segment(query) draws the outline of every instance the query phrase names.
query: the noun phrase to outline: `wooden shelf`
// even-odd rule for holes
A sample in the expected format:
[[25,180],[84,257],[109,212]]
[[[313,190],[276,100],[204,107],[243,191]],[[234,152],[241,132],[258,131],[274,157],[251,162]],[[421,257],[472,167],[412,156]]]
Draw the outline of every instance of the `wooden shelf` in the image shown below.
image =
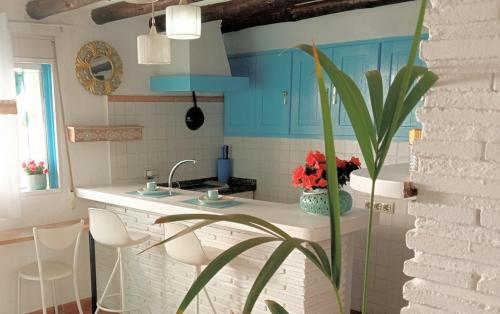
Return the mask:
[[[31,241],[33,240],[33,226],[24,227],[15,229],[5,230],[0,231],[0,246],[5,245]],[[36,227],[43,228],[58,228],[67,226],[75,224],[81,221],[79,220],[73,220],[69,221],[65,221],[52,224],[40,225]],[[85,219],[84,230],[88,230],[89,226],[88,223],[88,219]]]
[[141,140],[143,136],[143,127],[135,125],[125,125],[121,126],[71,126],[67,127],[68,135],[71,142],[82,142],[105,141],[126,141]]
[[[413,185],[409,178],[409,171],[408,164],[396,164],[392,165],[388,165],[383,167],[375,186],[375,195],[385,197],[400,199],[415,199],[417,195],[417,190]],[[365,167],[364,169],[353,171],[350,176],[350,186],[353,190],[365,193],[371,193],[371,180],[368,171]]]

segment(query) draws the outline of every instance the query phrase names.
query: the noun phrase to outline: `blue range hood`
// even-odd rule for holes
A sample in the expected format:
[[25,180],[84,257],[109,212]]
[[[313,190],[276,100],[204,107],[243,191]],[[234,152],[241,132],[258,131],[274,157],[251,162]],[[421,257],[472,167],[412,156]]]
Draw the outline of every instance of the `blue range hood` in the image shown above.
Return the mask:
[[154,76],[150,78],[150,90],[157,92],[186,92],[190,91],[205,92],[225,92],[243,90],[249,88],[249,77],[220,76],[214,75],[169,75],[167,76]]

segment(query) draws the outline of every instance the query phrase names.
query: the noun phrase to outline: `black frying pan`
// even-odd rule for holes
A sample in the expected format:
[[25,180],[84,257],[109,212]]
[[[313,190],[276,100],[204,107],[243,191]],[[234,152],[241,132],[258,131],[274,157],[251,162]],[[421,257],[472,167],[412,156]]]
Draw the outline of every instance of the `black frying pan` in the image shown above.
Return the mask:
[[194,107],[190,108],[186,114],[186,124],[188,128],[192,130],[196,130],[202,126],[204,122],[204,116],[203,112],[197,105],[197,101],[195,91],[192,91],[193,100],[194,104]]

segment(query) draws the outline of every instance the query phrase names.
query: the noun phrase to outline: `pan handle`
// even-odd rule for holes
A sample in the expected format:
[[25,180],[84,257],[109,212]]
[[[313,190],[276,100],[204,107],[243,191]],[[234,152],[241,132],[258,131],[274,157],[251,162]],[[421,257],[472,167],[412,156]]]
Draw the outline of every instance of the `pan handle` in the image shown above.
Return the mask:
[[195,91],[192,91],[192,95],[194,106],[195,107],[197,107],[197,100]]

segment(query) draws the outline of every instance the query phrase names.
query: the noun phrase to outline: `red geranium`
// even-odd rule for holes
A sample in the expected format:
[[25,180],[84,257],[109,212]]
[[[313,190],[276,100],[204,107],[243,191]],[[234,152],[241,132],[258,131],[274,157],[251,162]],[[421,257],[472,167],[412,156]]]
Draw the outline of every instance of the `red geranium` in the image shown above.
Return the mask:
[[[324,154],[318,151],[310,151],[306,157],[305,164],[294,169],[292,180],[294,186],[296,187],[300,186],[308,190],[327,187],[326,158]],[[350,173],[354,170],[359,169],[361,164],[359,158],[353,156],[349,161],[336,158],[336,163],[338,176],[339,188],[343,187],[349,180]]]

